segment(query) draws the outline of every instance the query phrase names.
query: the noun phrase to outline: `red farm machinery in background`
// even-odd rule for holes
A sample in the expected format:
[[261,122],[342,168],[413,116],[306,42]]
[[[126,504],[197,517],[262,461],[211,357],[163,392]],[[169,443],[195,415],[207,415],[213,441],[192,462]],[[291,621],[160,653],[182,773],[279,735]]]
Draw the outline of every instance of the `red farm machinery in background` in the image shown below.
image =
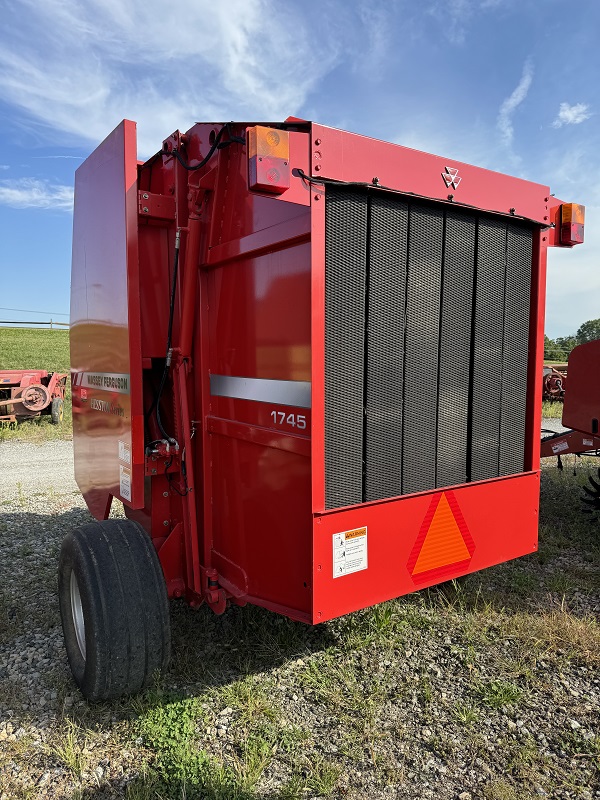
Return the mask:
[[65,391],[68,374],[47,372],[43,370],[0,370],[0,422],[14,423],[39,416],[43,414],[49,415],[53,424],[61,424],[63,420]]
[[556,364],[554,365],[544,365],[543,370],[542,397],[544,401],[563,401],[564,397],[567,380],[567,364],[561,365]]
[[[70,335],[76,480],[96,521],[66,535],[59,571],[61,610],[68,656],[77,683],[86,697],[97,700],[139,690],[169,659],[168,596],[223,612],[229,604],[253,604],[313,624],[532,552],[537,546],[546,253],[549,246],[571,246],[583,240],[582,207],[560,202],[541,185],[290,117],[284,123],[198,123],[186,133],[174,132],[144,164],[137,161],[135,124],[125,120],[78,169],[76,178]],[[123,502],[127,520],[107,519],[113,497]],[[511,373],[510,387],[498,388],[497,375]]]
[[564,404],[562,418],[562,423],[569,430],[542,438],[541,456],[545,457],[565,455],[571,453],[579,454],[600,450],[600,437],[598,427],[600,416],[600,339],[582,344],[574,348],[569,357],[568,364],[568,386],[564,393]]

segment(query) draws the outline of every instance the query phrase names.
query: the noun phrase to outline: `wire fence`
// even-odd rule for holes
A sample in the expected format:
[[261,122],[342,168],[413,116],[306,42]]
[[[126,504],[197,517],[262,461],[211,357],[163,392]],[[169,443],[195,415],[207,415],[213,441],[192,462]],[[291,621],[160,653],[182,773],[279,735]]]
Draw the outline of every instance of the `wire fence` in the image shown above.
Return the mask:
[[70,328],[70,323],[58,322],[51,319],[48,321],[28,321],[0,320],[0,326],[10,325],[9,326],[30,328],[43,327],[48,327],[51,329],[66,328]]

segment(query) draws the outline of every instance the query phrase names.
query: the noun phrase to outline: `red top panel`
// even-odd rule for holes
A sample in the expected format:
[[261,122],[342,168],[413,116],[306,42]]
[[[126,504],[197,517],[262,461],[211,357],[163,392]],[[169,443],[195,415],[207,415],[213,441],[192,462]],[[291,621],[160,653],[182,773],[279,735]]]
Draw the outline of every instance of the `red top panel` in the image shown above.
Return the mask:
[[454,204],[473,206],[479,209],[533,220],[543,225],[550,225],[549,208],[550,196],[548,187],[453,160],[320,125],[314,124],[312,128],[311,157],[312,176],[371,185],[376,177],[378,185],[404,193],[448,202],[450,195]]

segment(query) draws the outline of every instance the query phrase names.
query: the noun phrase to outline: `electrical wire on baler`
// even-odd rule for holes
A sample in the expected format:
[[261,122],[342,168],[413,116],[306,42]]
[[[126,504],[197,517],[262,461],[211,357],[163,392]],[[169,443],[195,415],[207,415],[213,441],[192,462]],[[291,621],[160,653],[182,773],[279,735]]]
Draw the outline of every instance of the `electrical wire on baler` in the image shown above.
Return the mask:
[[[180,246],[180,229],[176,233],[174,264],[170,299],[166,354],[165,363],[158,390],[155,395],[152,403],[145,415],[145,420],[149,417],[154,409],[156,409],[156,421],[160,432],[169,444],[178,447],[178,442],[165,431],[160,415],[160,401],[163,392],[172,358],[172,334],[176,293]],[[160,151],[146,164],[151,164],[160,156],[174,156],[180,165],[188,171],[195,171],[205,166],[217,149],[222,149],[234,143],[246,144],[245,137],[236,136],[231,133],[231,123],[226,123],[218,132],[213,143],[205,157],[197,164],[190,166],[183,160],[176,148],[168,152]],[[228,139],[222,143],[221,139],[226,130],[228,134]],[[164,471],[171,485],[168,473],[169,461]],[[146,447],[150,447],[161,440],[152,440]],[[185,479],[185,468],[184,461],[182,461],[182,471]]]
[[[440,198],[423,195],[409,191],[403,191],[384,185],[379,182],[379,178],[374,177],[371,183],[356,181],[348,181],[309,175],[300,168],[294,168],[291,173],[296,175],[309,185],[315,184],[316,185],[359,188],[369,190],[383,190],[403,195],[433,202],[439,202]],[[455,206],[471,209],[481,212],[493,214],[499,213],[492,209],[482,209],[469,203],[459,202],[454,202],[454,195],[448,195],[447,200]],[[538,225],[544,230],[554,227],[554,223],[542,224],[537,220],[517,214],[510,214],[511,218],[528,222]]]
[[[181,233],[178,229],[176,233],[173,273],[171,288],[169,318],[167,336],[167,341],[165,363],[158,390],[150,407],[146,413],[147,418],[156,407],[156,420],[159,429],[164,438],[171,444],[177,446],[177,441],[165,432],[160,415],[160,401],[165,384],[172,358],[172,335],[177,279],[180,248],[180,241]],[[148,446],[156,443],[156,441],[152,441]]]
[[[163,155],[173,155],[184,169],[191,171],[195,171],[206,165],[212,156],[215,150],[224,148],[234,143],[246,144],[245,137],[236,136],[232,135],[230,129],[231,123],[226,123],[218,132],[212,145],[207,154],[199,163],[192,166],[188,165],[182,158],[177,149],[173,149]],[[221,143],[221,138],[226,130],[230,138]]]

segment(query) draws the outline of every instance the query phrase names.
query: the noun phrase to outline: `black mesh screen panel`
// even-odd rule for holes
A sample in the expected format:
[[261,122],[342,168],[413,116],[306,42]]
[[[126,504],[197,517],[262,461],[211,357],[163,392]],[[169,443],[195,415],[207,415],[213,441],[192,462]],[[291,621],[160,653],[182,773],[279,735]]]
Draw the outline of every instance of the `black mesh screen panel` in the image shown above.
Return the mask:
[[471,481],[498,476],[501,396],[500,386],[502,373],[502,336],[504,313],[504,289],[506,257],[506,223],[482,218],[478,226],[473,353],[471,467]]
[[408,222],[408,205],[382,195],[372,198],[370,205],[369,248],[367,304],[367,350],[365,410],[365,500],[372,500],[402,494],[402,438],[406,273]]
[[405,391],[403,437],[403,493],[410,493],[435,487],[437,410],[440,307],[443,233],[444,218],[441,210],[423,206],[411,206],[409,218],[409,253],[408,257],[405,358]]
[[532,238],[529,232],[514,225],[508,225],[507,260],[503,341],[503,363],[501,397],[501,413],[499,463],[499,475],[507,475],[522,471],[524,461],[525,441],[526,404],[530,302],[530,275],[532,255]]
[[475,264],[476,220],[474,216],[451,212],[447,212],[446,219],[441,308],[439,379],[438,383],[437,454],[436,486],[444,486],[466,483],[468,471],[468,432],[473,292],[473,281]]
[[532,228],[523,223],[476,212],[359,188],[326,186],[325,303],[325,438],[326,508],[334,508],[517,473],[524,469],[530,294],[532,267]]
[[326,200],[325,282],[325,493],[327,509],[363,502],[363,441],[365,313],[367,233],[367,195],[345,190],[327,189]]

